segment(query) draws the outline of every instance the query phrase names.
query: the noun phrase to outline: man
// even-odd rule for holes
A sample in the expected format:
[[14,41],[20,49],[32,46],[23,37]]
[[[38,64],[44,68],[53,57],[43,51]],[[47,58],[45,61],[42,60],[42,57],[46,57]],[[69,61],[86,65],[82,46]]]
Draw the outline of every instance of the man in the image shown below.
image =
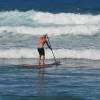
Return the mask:
[[47,34],[43,35],[39,38],[38,48],[39,56],[39,63],[38,61],[39,65],[45,65],[44,60],[45,62],[45,54],[44,45],[47,44],[48,48],[52,50],[51,46],[50,45],[47,40]]

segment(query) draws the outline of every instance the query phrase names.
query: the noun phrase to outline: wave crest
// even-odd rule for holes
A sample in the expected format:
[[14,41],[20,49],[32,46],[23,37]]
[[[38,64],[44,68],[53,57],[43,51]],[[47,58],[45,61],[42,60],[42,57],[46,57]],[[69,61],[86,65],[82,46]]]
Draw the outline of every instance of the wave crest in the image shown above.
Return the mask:
[[41,34],[48,33],[50,35],[65,35],[69,34],[80,35],[94,35],[100,32],[100,15],[95,15],[83,14],[65,13],[59,13],[55,14],[46,12],[40,12],[32,10],[30,11],[23,12],[17,11],[0,12],[0,33],[5,32],[11,32],[23,34],[39,35]]
[[[56,49],[55,48],[54,53],[56,57],[57,58],[61,59],[65,58],[80,59],[87,59],[96,60],[100,60],[100,51],[98,50],[91,49],[77,50],[62,49]],[[36,49],[28,49],[22,48],[20,49],[14,49],[4,50],[0,50],[0,58],[38,58],[38,53]],[[52,52],[50,50],[46,49],[46,59],[53,59]]]

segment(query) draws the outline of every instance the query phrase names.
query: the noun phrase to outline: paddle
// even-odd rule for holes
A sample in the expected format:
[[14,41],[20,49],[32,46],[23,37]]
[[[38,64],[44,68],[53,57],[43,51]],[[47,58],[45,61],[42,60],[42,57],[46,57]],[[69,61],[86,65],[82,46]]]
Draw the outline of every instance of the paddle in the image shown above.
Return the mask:
[[[53,51],[53,49],[50,49],[53,55],[54,60],[56,64],[61,63],[57,61],[55,55]],[[51,48],[52,48],[51,45],[50,40],[48,36],[47,34],[47,36],[48,42]]]

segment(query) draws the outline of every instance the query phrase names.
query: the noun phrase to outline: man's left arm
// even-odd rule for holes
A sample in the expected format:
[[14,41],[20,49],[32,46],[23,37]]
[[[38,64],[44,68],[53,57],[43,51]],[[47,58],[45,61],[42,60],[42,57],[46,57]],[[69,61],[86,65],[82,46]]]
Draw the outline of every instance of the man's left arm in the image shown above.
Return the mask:
[[46,40],[46,45],[47,43],[48,48],[52,50],[52,49],[48,42]]

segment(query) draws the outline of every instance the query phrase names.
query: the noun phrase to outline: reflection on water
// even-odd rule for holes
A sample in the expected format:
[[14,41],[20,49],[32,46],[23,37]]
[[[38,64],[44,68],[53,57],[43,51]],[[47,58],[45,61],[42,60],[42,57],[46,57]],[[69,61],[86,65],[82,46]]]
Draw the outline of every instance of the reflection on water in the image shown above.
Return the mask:
[[40,96],[46,96],[46,81],[44,76],[45,70],[43,67],[41,70],[40,68],[37,72],[37,95]]

